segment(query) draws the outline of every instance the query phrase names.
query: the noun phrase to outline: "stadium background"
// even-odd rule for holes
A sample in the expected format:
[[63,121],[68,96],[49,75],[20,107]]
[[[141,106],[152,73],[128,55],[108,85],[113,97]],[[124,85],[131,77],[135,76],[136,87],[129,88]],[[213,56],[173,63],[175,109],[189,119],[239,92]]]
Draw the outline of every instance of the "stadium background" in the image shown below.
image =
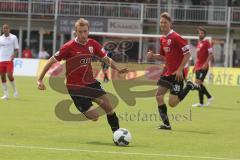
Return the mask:
[[[61,44],[67,41],[71,38],[72,23],[79,17],[84,17],[89,19],[91,24],[91,31],[102,32],[133,33],[155,34],[159,32],[157,29],[158,14],[164,11],[168,11],[174,19],[174,29],[183,35],[188,36],[196,36],[196,28],[199,24],[207,28],[208,36],[212,37],[215,59],[215,65],[228,67],[238,67],[240,64],[240,27],[240,17],[239,0],[175,0],[147,0],[103,1],[82,1],[46,0],[10,0],[0,0],[0,25],[7,23],[11,26],[12,32],[18,36],[20,45],[20,52],[28,45],[36,58],[40,48],[44,47],[51,54],[58,50]],[[131,61],[140,62],[144,62],[146,49],[155,39],[145,37],[142,49],[139,48],[138,38],[133,38],[134,47],[126,53]],[[96,36],[92,36],[103,43],[112,37]],[[143,54],[138,56],[139,51]],[[196,41],[191,43],[195,45]]]
[[[240,85],[240,77],[238,69],[231,69],[226,67],[233,67],[238,68],[240,65],[240,13],[239,0],[232,1],[222,0],[168,0],[170,1],[163,0],[115,1],[87,1],[73,0],[69,1],[59,0],[14,0],[10,1],[6,0],[0,0],[0,25],[5,23],[9,24],[11,28],[11,32],[19,37],[20,51],[19,58],[21,58],[22,50],[28,46],[31,50],[34,58],[37,58],[39,50],[43,47],[51,55],[57,51],[61,45],[73,37],[73,27],[75,20],[81,17],[87,18],[90,22],[92,32],[101,33],[100,35],[90,35],[102,43],[110,41],[118,43],[125,39],[129,40],[133,43],[131,48],[123,52],[128,61],[142,63],[146,63],[146,53],[148,48],[154,48],[156,43],[157,38],[151,37],[142,38],[139,36],[131,37],[121,36],[121,34],[159,34],[158,17],[159,13],[166,11],[170,13],[174,21],[174,30],[185,36],[196,36],[196,28],[200,25],[205,27],[212,41],[214,52],[214,66],[216,67],[211,70],[208,82],[213,84]],[[19,59],[15,65],[15,75],[27,75],[36,76],[43,60],[33,60]],[[197,41],[196,39],[188,39],[193,49]],[[107,36],[103,34],[106,33],[118,33],[118,36]],[[195,58],[194,49],[192,54],[193,58]],[[191,73],[189,79],[193,78]],[[35,67],[30,67],[33,63]],[[31,70],[26,68],[32,68]]]

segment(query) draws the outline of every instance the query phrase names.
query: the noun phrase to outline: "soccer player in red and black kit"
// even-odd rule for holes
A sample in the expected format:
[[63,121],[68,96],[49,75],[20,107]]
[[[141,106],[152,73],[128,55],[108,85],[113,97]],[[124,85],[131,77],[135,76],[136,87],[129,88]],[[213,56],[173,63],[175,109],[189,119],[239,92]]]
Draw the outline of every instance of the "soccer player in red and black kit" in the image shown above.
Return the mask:
[[177,33],[171,29],[172,25],[172,19],[168,13],[165,12],[160,15],[160,28],[164,36],[160,38],[160,54],[157,54],[150,51],[146,54],[149,59],[165,60],[165,66],[163,72],[160,77],[158,81],[158,90],[156,94],[156,99],[158,104],[158,108],[160,116],[164,124],[160,125],[159,129],[166,129],[171,130],[171,128],[167,113],[167,107],[164,101],[164,97],[168,90],[170,90],[169,101],[169,105],[174,108],[179,102],[183,100],[190,90],[198,89],[198,86],[191,82],[192,81],[187,81],[185,88],[184,88],[184,81],[185,77],[184,72],[184,68],[190,57],[189,46],[185,40]]
[[209,67],[209,63],[212,59],[213,58],[212,47],[209,41],[205,38],[206,36],[206,30],[202,27],[198,27],[199,40],[197,44],[197,56],[195,64],[193,71],[195,72],[196,78],[195,82],[200,86],[200,89],[198,91],[199,95],[199,99],[200,103],[193,104],[192,106],[195,107],[202,107],[204,106],[204,95],[206,95],[208,99],[207,103],[205,105],[208,106],[211,102],[213,99],[209,92],[208,92],[206,88],[203,84],[205,78],[207,74]]
[[37,82],[38,86],[38,89],[43,90],[46,88],[43,82],[43,79],[46,73],[52,64],[56,63],[57,61],[66,60],[66,76],[67,80],[66,82],[66,86],[71,97],[74,103],[78,110],[84,114],[88,119],[95,121],[97,120],[99,116],[97,111],[95,107],[93,106],[92,101],[96,102],[107,114],[107,119],[110,126],[113,132],[119,129],[119,123],[118,118],[105,92],[102,88],[100,83],[93,77],[93,73],[91,63],[93,56],[98,56],[103,61],[113,68],[113,69],[117,70],[119,74],[125,73],[129,70],[123,69],[119,70],[116,66],[114,61],[106,55],[106,52],[102,46],[96,41],[92,39],[88,38],[89,32],[89,23],[86,19],[80,18],[75,24],[76,38],[67,42],[61,47],[60,51],[50,58],[40,74]]

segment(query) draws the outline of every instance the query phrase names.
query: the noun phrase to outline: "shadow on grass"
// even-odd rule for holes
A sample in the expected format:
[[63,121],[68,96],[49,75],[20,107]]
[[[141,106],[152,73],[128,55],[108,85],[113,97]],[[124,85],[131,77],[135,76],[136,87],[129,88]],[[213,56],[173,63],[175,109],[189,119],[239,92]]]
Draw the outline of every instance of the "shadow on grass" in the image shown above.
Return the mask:
[[240,111],[240,107],[236,108],[226,107],[228,106],[224,107],[219,107],[215,106],[217,107],[208,107],[209,109],[218,110],[231,111]]
[[111,144],[110,142],[106,142],[94,141],[89,141],[91,142],[86,142],[86,144],[95,145],[107,146],[111,146],[122,147],[133,147],[131,144],[127,146],[116,146],[113,141]]
[[4,103],[5,102],[10,102],[8,101],[15,102],[13,101],[24,102],[28,102],[33,101],[31,99],[17,98],[10,98],[6,100],[0,100],[0,101]]
[[173,132],[179,132],[188,133],[201,134],[207,134],[205,135],[216,134],[214,132],[208,131],[200,131],[186,130],[173,130]]
[[107,142],[95,141],[92,141],[88,142],[85,143],[93,145],[98,145],[111,146],[115,146],[114,142],[110,143],[111,142]]
[[30,99],[18,98],[16,98],[11,100],[19,101],[26,102],[33,101]]

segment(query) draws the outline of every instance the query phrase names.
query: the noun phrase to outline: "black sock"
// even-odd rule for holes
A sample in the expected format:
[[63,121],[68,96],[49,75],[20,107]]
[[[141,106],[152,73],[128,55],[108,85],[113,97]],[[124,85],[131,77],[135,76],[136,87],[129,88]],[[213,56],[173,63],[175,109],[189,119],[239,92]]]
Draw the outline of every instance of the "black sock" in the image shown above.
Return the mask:
[[201,85],[200,84],[200,89],[199,91],[198,89],[199,97],[200,104],[203,104],[204,96]]
[[163,105],[159,105],[158,108],[160,116],[164,124],[169,126],[170,124],[167,113],[167,108],[166,104],[161,104]]
[[203,94],[204,94],[208,97],[206,98],[211,98],[212,97],[209,93],[206,88],[202,83],[201,86],[200,84]]
[[115,112],[111,115],[107,114],[107,119],[110,126],[113,132],[114,132],[119,129],[119,121],[117,116]]
[[189,92],[191,89],[191,87],[187,85],[186,84],[185,88],[182,89],[182,90],[178,95],[179,100],[182,101]]

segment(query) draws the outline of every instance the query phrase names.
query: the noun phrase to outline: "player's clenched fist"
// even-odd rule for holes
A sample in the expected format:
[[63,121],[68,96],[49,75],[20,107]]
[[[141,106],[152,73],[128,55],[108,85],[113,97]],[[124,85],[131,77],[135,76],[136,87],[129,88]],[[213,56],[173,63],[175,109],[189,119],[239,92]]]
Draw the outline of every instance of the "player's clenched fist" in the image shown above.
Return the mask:
[[152,60],[154,57],[153,53],[154,55],[153,51],[149,50],[147,53],[147,60]]
[[38,89],[41,90],[45,90],[46,88],[43,82],[39,80],[37,81]]

